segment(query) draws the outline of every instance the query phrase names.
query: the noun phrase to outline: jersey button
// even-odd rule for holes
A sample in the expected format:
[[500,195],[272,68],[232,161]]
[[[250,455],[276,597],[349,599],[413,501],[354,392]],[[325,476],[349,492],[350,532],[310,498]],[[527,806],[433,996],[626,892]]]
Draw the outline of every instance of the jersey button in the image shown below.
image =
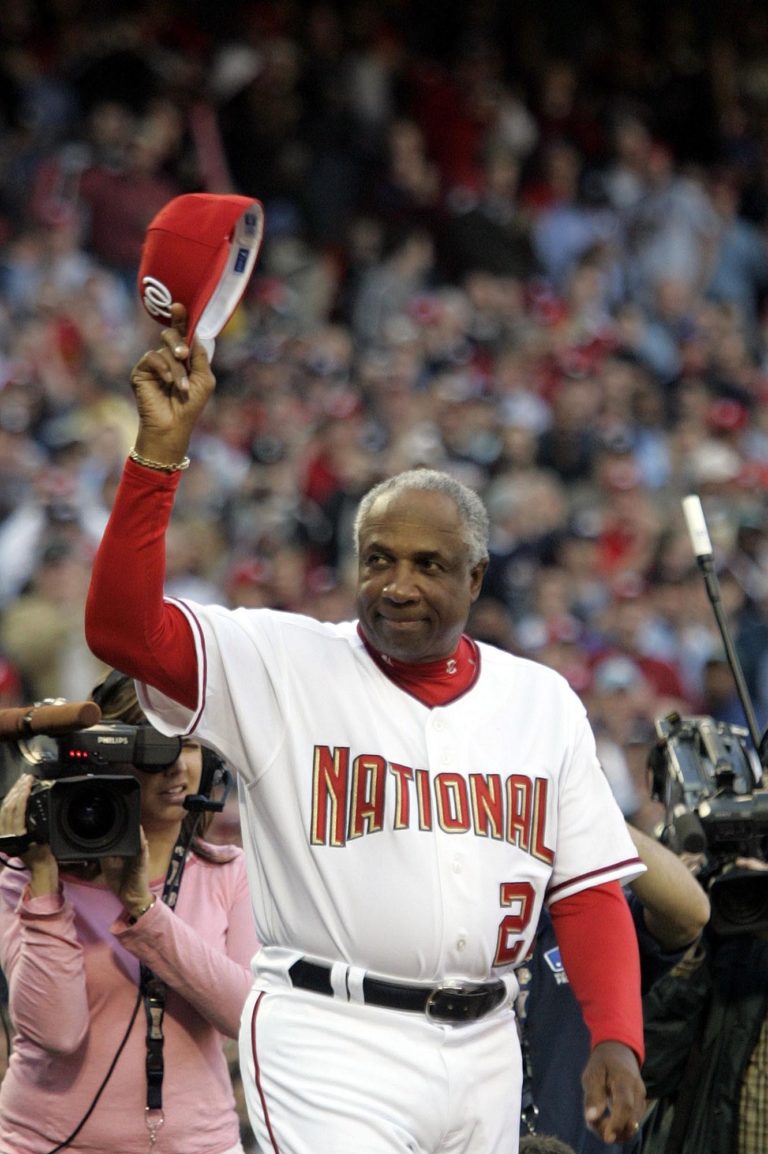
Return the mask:
[[457,939],[456,946],[457,950],[461,952],[466,948],[467,943],[466,938],[462,936]]

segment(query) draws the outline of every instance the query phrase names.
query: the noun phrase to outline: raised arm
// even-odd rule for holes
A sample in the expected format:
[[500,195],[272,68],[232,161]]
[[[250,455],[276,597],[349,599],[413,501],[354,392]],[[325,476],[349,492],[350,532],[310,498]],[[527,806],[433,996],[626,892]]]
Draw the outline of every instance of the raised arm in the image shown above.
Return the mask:
[[152,685],[191,709],[195,706],[197,690],[196,653],[189,627],[181,611],[163,603],[165,571],[165,536],[175,494],[194,428],[216,384],[204,349],[196,339],[190,350],[185,341],[186,312],[182,305],[172,305],[172,326],[163,330],[161,347],[144,353],[130,376],[140,422],[133,457],[127,461],[116,499],[94,563],[85,614],[85,634],[92,652],[106,663]]

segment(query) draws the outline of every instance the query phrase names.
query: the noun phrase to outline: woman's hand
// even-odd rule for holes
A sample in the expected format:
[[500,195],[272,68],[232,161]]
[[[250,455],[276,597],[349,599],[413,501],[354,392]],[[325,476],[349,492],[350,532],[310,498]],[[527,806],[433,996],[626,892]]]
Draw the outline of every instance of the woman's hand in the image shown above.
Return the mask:
[[140,830],[141,848],[139,854],[133,857],[107,856],[101,860],[102,875],[108,888],[112,890],[122,902],[129,916],[136,917],[152,903],[153,895],[149,887],[148,869],[149,851],[144,830]]
[[[57,894],[59,885],[58,864],[51,851],[49,845],[31,842],[27,848],[18,855],[30,871],[29,896],[40,896]],[[0,808],[0,837],[21,837],[27,833],[27,812],[29,797],[36,778],[29,774],[22,774],[7,793]]]

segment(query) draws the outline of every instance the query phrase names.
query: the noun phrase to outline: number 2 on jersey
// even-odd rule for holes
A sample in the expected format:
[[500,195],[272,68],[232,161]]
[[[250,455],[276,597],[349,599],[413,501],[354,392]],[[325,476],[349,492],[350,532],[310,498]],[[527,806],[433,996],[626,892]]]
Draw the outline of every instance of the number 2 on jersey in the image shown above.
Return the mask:
[[511,911],[503,917],[499,927],[496,953],[494,960],[494,966],[508,965],[520,960],[521,951],[526,943],[524,936],[535,905],[535,889],[529,882],[512,882],[500,884],[500,904]]

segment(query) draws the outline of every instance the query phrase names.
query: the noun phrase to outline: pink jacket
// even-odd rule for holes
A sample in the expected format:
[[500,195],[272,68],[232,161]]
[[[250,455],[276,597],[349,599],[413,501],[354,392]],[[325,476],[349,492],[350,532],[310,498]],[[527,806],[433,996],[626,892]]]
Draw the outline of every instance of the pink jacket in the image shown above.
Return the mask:
[[[229,861],[215,864],[189,854],[174,912],[159,900],[133,925],[128,924],[117,896],[101,886],[63,875],[61,896],[29,899],[26,891],[27,873],[5,868],[0,875],[0,963],[9,984],[9,1006],[14,1032],[9,1068],[0,1088],[0,1148],[4,1154],[44,1154],[70,1135],[90,1107],[128,1030],[137,1001],[140,960],[167,983],[164,1029],[163,1122],[154,1154],[222,1154],[238,1142],[239,1129],[222,1036],[237,1037],[242,1006],[251,984],[250,960],[257,948],[242,850],[226,847],[236,855]],[[97,1105],[68,1150],[82,1154],[147,1154],[149,1134],[145,1122],[146,1016],[140,1003],[124,1047]],[[152,889],[161,894],[161,880]]]

